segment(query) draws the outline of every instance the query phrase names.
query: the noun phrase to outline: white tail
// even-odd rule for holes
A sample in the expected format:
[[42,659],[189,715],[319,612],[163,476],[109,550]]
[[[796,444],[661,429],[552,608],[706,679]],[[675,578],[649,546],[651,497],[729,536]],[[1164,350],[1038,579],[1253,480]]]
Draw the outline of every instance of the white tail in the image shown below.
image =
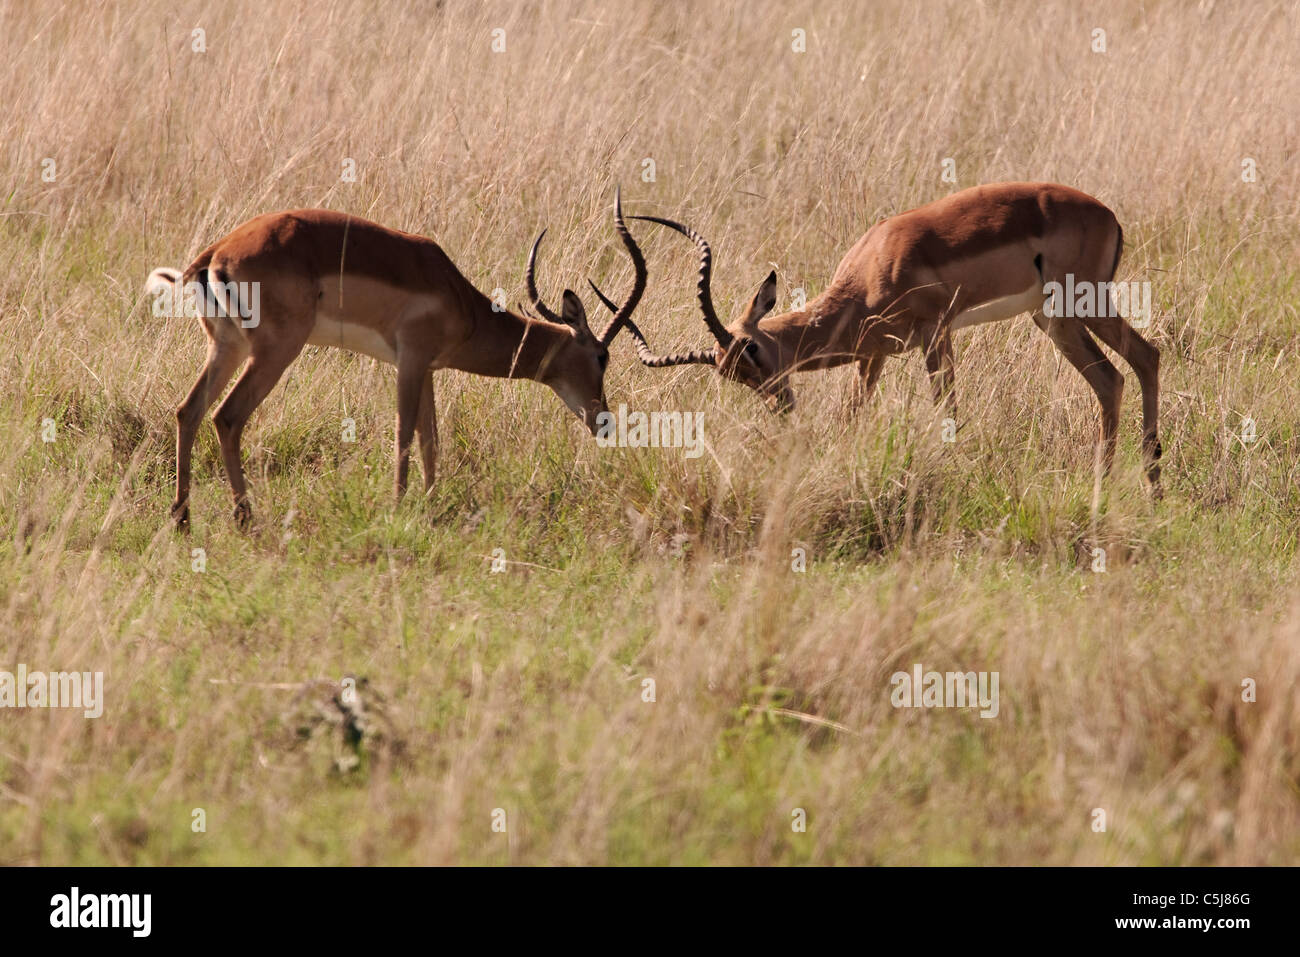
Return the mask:
[[144,290],[146,295],[155,296],[163,292],[170,291],[182,279],[182,274],[179,270],[168,267],[160,267],[150,273],[145,283]]

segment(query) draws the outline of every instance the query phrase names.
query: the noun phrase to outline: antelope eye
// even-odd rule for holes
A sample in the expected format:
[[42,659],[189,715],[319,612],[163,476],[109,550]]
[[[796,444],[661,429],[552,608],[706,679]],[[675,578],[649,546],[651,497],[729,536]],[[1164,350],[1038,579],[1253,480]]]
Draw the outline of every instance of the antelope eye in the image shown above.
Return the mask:
[[756,344],[750,341],[745,347],[746,354],[751,358],[757,360],[758,356],[758,352]]
[[608,352],[602,352],[598,354],[598,362],[601,369],[603,371],[608,367],[609,356]]

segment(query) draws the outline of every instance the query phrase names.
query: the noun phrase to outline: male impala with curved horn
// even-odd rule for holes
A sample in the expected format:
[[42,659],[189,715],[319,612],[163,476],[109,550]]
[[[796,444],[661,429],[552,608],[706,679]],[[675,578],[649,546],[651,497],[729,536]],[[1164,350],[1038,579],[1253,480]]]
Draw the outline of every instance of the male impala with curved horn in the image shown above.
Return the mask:
[[[178,525],[187,525],[192,443],[205,413],[245,358],[249,363],[213,418],[234,500],[236,521],[245,526],[252,516],[240,456],[240,437],[249,418],[306,344],[343,347],[397,366],[396,493],[404,494],[413,434],[419,433],[426,494],[433,484],[437,439],[431,369],[450,368],[485,376],[536,380],[550,387],[594,434],[599,413],[607,411],[603,387],[611,340],[628,321],[646,287],[645,259],[625,226],[617,192],[614,226],[634,265],[635,279],[631,293],[599,337],[590,330],[581,300],[566,288],[560,315],[548,308],[537,292],[534,276],[537,251],[545,231],[534,242],[526,268],[529,295],[542,320],[500,310],[464,277],[436,242],[333,211],[317,209],[271,213],[254,218],[204,250],[183,274],[171,268],[152,272],[145,291],[159,296],[195,282],[202,294],[200,317],[208,339],[207,362],[177,413],[177,482],[172,514]],[[257,315],[251,319],[239,291],[256,290]]]
[[951,332],[968,326],[1005,319],[1027,312],[1091,386],[1101,405],[1099,459],[1107,472],[1113,461],[1124,377],[1106,357],[1090,332],[1120,354],[1137,373],[1143,397],[1143,458],[1149,482],[1158,487],[1161,448],[1157,438],[1159,352],[1108,306],[1108,294],[1098,315],[1069,317],[1045,315],[1046,286],[1072,278],[1075,289],[1089,283],[1107,293],[1122,251],[1122,231],[1114,214],[1096,199],[1066,186],[1036,183],[1004,183],[972,188],[885,220],[870,229],[840,262],[828,289],[801,310],[767,317],[776,300],[776,274],[771,272],[746,310],[728,328],[719,321],[710,298],[711,252],[707,242],[687,226],[659,217],[635,217],[670,227],[696,242],[701,258],[698,297],[705,324],[716,340],[716,348],[665,356],[655,356],[634,327],[640,361],[654,367],[694,363],[706,364],[763,394],[775,410],[793,407],[789,373],[857,362],[860,370],[854,405],[875,386],[886,355],[922,348],[937,400],[954,407]]

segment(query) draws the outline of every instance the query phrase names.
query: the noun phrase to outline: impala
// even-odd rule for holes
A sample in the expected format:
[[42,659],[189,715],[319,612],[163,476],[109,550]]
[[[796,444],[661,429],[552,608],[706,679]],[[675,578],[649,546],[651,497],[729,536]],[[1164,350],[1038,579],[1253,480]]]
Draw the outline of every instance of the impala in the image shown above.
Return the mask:
[[[688,227],[660,217],[634,217],[667,226],[692,239],[700,251],[698,299],[705,324],[717,343],[714,348],[664,356],[654,355],[635,326],[630,326],[641,362],[656,367],[696,363],[714,366],[723,376],[741,382],[765,396],[773,410],[793,407],[789,374],[857,362],[859,370],[853,404],[855,408],[876,385],[885,357],[914,348],[923,350],[936,401],[955,411],[951,333],[961,328],[1011,318],[1026,311],[1094,390],[1101,407],[1099,465],[1104,473],[1113,463],[1124,378],[1093,339],[1093,333],[1125,359],[1137,374],[1143,398],[1142,449],[1147,478],[1159,490],[1161,447],[1157,437],[1159,352],[1109,307],[1109,285],[1122,254],[1122,230],[1114,214],[1096,199],[1074,189],[1055,184],[1003,183],[971,188],[885,220],[871,228],[842,259],[827,290],[799,310],[768,317],[776,301],[776,274],[769,274],[744,312],[728,328],[716,316],[710,293],[712,255],[708,242]],[[1046,290],[1068,278],[1075,288],[1089,283],[1105,293],[1101,315],[1073,318],[1048,314]]]
[[[526,272],[528,294],[541,319],[501,310],[466,279],[434,240],[387,228],[349,215],[315,208],[256,216],[204,250],[184,272],[162,268],[150,274],[145,292],[159,297],[196,285],[204,294],[198,312],[208,339],[207,361],[178,412],[176,493],[171,515],[179,527],[188,526],[192,444],[203,417],[241,363],[249,362],[213,418],[234,501],[236,522],[245,527],[252,516],[241,462],[240,441],[246,423],[305,345],[338,346],[397,366],[396,493],[400,500],[406,488],[412,435],[419,434],[426,495],[433,483],[438,438],[431,370],[449,368],[491,377],[531,379],[549,386],[595,435],[598,414],[607,411],[603,387],[611,340],[628,321],[646,287],[645,261],[624,223],[619,196],[615,194],[615,228],[633,263],[635,276],[632,291],[599,337],[591,332],[581,300],[566,288],[558,316],[542,301],[535,283],[536,257],[545,229],[532,245]],[[252,319],[239,290],[257,290],[258,306]]]

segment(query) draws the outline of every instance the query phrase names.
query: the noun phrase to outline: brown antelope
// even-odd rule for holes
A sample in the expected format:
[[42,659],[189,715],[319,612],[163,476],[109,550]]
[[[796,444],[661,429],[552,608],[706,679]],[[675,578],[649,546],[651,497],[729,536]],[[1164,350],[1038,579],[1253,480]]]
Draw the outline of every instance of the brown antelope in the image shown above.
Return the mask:
[[[1143,397],[1143,459],[1149,481],[1158,490],[1161,447],[1157,437],[1159,352],[1110,307],[1110,285],[1122,251],[1122,231],[1114,214],[1096,199],[1060,184],[1002,183],[967,189],[872,226],[840,262],[828,289],[800,310],[768,317],[776,301],[776,274],[770,273],[747,308],[728,328],[718,320],[710,295],[712,257],[708,242],[688,227],[659,217],[635,217],[668,226],[693,240],[701,253],[698,298],[705,324],[717,342],[714,348],[664,356],[653,355],[637,328],[630,326],[641,362],[656,367],[695,363],[707,365],[763,394],[774,411],[793,408],[789,373],[857,362],[859,370],[853,405],[857,406],[876,384],[886,356],[914,348],[923,349],[936,400],[954,408],[951,332],[1027,312],[1093,389],[1101,405],[1099,464],[1107,472],[1113,461],[1124,378],[1098,346],[1090,331],[1122,356],[1138,375]],[[1071,276],[1075,288],[1093,285],[1106,294],[1095,316],[1064,318],[1059,309],[1045,310],[1049,283],[1066,281]]]
[[198,312],[209,342],[206,363],[177,413],[177,475],[172,517],[179,526],[187,526],[192,444],[204,414],[245,359],[249,362],[214,417],[221,453],[234,498],[236,522],[245,527],[252,516],[241,462],[240,441],[246,422],[306,344],[334,346],[368,355],[397,366],[396,492],[399,500],[405,491],[412,435],[418,431],[426,494],[433,485],[437,440],[431,370],[450,368],[485,376],[536,380],[550,387],[594,434],[599,413],[607,411],[603,385],[611,341],[630,318],[647,284],[644,258],[625,226],[617,192],[614,225],[634,265],[635,277],[631,293],[599,337],[590,330],[580,298],[566,288],[560,315],[549,309],[536,291],[535,261],[545,229],[532,246],[526,272],[528,293],[542,320],[502,310],[474,287],[433,240],[394,230],[345,214],[319,209],[271,213],[253,218],[204,250],[184,272],[159,268],[150,275],[145,291],[160,298],[193,288],[201,306]]

